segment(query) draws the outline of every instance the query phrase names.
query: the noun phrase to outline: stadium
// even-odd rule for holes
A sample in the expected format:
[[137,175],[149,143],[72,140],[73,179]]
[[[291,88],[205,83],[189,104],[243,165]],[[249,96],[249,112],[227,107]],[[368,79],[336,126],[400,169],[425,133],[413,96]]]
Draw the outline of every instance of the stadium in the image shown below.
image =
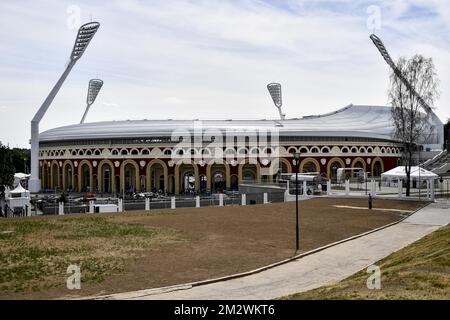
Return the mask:
[[39,160],[41,189],[53,189],[57,187],[71,191],[94,191],[107,193],[157,191],[173,194],[188,192],[221,192],[225,190],[237,190],[240,183],[245,180],[264,182],[273,181],[279,173],[295,172],[293,152],[300,152],[299,172],[319,172],[328,178],[333,178],[338,168],[361,168],[371,176],[378,177],[382,173],[397,166],[401,157],[401,146],[391,138],[391,108],[382,106],[349,105],[332,113],[281,120],[165,120],[113,121],[77,124],[52,129],[39,134]]
[[[169,194],[192,193],[212,193],[238,189],[242,181],[271,182],[282,174],[295,172],[319,174],[329,179],[335,178],[338,169],[363,171],[365,176],[379,177],[383,172],[398,166],[401,158],[401,144],[393,139],[394,126],[390,107],[352,104],[331,113],[287,119],[281,110],[281,85],[273,82],[267,86],[274,103],[280,114],[280,120],[261,119],[245,120],[226,119],[222,120],[137,120],[84,123],[87,114],[104,82],[99,79],[91,79],[89,84],[86,110],[80,123],[39,132],[39,124],[73,66],[81,57],[100,25],[97,21],[80,26],[71,56],[70,61],[61,77],[31,121],[31,177],[29,182],[30,192],[37,192],[48,189],[81,192],[123,193],[128,192],[157,192]],[[420,150],[441,150],[444,143],[443,124],[424,101],[424,109],[427,114],[431,135],[416,142]],[[380,39],[372,34],[371,39],[391,66],[390,58]]]

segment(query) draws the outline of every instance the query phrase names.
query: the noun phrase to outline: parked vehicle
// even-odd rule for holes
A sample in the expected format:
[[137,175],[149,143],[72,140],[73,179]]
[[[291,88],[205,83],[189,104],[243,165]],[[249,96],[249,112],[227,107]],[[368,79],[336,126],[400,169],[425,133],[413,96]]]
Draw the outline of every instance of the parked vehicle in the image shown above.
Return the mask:
[[356,168],[338,168],[337,171],[337,183],[342,183],[346,181],[344,180],[350,180],[351,178],[355,178],[360,182],[362,182],[366,180],[368,176],[368,175],[367,171],[366,173],[363,168],[358,168],[354,167]]
[[316,172],[310,173],[298,173],[297,178],[295,174],[283,174],[279,181],[283,181],[288,182],[289,194],[295,194],[296,190],[296,179],[298,179],[298,186],[299,194],[304,194],[304,182],[306,182],[306,194],[311,195],[325,191],[327,187],[327,179],[323,177],[320,173]]

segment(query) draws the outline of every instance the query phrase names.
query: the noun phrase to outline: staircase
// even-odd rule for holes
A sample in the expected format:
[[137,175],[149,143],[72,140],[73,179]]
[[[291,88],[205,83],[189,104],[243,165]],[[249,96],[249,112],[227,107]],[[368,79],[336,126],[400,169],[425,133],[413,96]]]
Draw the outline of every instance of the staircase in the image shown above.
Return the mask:
[[439,175],[444,175],[442,174],[450,173],[450,152],[446,150],[444,150],[433,158],[424,162],[422,166],[423,168]]

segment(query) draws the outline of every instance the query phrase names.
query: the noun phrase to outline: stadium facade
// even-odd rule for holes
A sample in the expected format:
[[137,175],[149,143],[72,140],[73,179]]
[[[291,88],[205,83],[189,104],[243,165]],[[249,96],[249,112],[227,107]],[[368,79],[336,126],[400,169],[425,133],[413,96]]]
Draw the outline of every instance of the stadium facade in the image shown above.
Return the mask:
[[[338,168],[362,168],[373,176],[379,176],[384,172],[398,166],[401,156],[401,147],[392,137],[391,108],[382,106],[350,105],[331,113],[283,120],[164,120],[114,121],[76,124],[52,129],[39,134],[39,170],[42,189],[60,189],[78,191],[93,191],[109,193],[159,191],[176,194],[186,192],[220,192],[224,190],[237,190],[240,183],[245,180],[264,181],[273,181],[279,173],[290,173],[296,170],[293,152],[301,152],[299,172],[319,172],[329,178],[333,178]],[[442,144],[437,135],[431,143]]]

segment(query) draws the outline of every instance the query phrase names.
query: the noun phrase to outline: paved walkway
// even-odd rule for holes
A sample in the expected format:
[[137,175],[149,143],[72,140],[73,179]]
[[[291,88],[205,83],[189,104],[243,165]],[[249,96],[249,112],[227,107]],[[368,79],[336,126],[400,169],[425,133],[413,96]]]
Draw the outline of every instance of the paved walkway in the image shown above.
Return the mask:
[[157,290],[147,290],[111,295],[109,299],[272,299],[298,292],[306,291],[342,280],[402,248],[445,225],[450,223],[450,208],[442,209],[442,205],[432,204],[414,214],[402,222],[392,226],[347,242],[342,243],[294,261],[251,275],[240,278],[195,287],[187,286],[169,289],[164,292]]

